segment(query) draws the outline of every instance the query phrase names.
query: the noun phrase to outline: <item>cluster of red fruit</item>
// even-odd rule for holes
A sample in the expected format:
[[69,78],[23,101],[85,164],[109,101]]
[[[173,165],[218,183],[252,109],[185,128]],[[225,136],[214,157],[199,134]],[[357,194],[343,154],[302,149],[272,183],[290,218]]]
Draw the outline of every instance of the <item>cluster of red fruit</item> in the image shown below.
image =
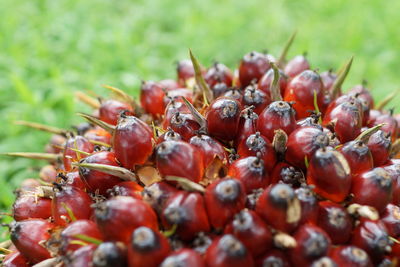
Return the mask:
[[79,92],[79,98],[96,109],[93,114],[79,114],[90,122],[76,127],[75,133],[27,122],[20,123],[54,133],[46,153],[9,153],[14,155],[46,159],[54,162],[41,170],[41,180],[26,180],[18,192],[13,208],[14,222],[9,225],[12,243],[2,247],[2,252],[8,252],[3,261],[4,266],[89,266],[161,266],[166,267],[205,266],[392,266],[397,264],[400,253],[400,160],[395,159],[399,149],[399,117],[381,109],[388,101],[375,105],[366,85],[357,85],[343,95],[341,86],[351,66],[352,59],[335,74],[331,71],[322,73],[312,70],[305,56],[297,56],[285,64],[286,49],[280,58],[256,52],[246,54],[233,74],[224,64],[217,63],[205,70],[190,53],[191,60],[179,61],[177,70],[178,80],[146,81],[141,86],[140,106],[129,96],[117,88],[107,86],[117,97],[101,101]]

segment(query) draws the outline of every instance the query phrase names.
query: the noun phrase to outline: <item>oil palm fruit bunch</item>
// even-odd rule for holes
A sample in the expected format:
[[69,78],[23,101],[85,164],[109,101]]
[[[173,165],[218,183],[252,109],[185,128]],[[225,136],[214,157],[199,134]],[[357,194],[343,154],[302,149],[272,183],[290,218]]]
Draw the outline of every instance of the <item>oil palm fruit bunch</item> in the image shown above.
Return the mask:
[[142,82],[139,102],[118,88],[106,86],[114,96],[100,101],[82,92],[76,94],[78,98],[94,108],[91,114],[78,113],[86,122],[69,131],[29,122],[18,122],[23,125],[53,133],[45,153],[8,153],[9,156],[19,156],[46,160],[50,163],[42,168],[38,179],[27,179],[16,192],[16,199],[12,209],[13,222],[7,225],[11,239],[1,244],[3,266],[150,266],[396,266],[400,256],[400,206],[399,116],[383,109],[393,95],[376,105],[365,84],[357,85],[344,92],[342,85],[351,67],[352,59],[337,71],[317,72],[303,54],[286,61],[286,54],[293,39],[293,35],[278,58],[254,51],[245,55],[234,71],[220,62],[207,68],[202,67],[190,51],[190,59],[178,62],[176,79]]

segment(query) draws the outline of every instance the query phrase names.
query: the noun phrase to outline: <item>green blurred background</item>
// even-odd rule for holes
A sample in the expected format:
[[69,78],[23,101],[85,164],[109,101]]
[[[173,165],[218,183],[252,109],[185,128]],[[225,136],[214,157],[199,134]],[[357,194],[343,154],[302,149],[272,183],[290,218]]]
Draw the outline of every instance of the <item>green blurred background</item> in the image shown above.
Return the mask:
[[[399,15],[400,1],[349,1],[341,0],[319,1],[308,1],[202,0],[189,1],[169,0],[145,0],[133,1],[85,0],[1,0],[0,5],[0,123],[0,152],[13,151],[42,151],[50,134],[33,131],[13,124],[16,119],[28,120],[61,127],[68,127],[81,121],[74,113],[78,111],[89,111],[88,107],[76,102],[72,93],[77,90],[89,89],[101,94],[107,93],[99,85],[106,83],[122,88],[136,96],[141,80],[175,77],[175,61],[187,57],[189,46],[204,65],[208,66],[216,59],[234,68],[243,54],[252,50],[268,51],[277,56],[291,33],[297,28],[299,34],[289,55],[290,57],[307,51],[313,67],[323,71],[329,68],[337,68],[353,54],[356,58],[345,88],[367,79],[375,97],[379,99],[399,87],[400,53]],[[21,159],[12,159],[0,157],[0,209],[8,211],[13,200],[12,191],[22,179],[38,176],[38,167],[44,163]],[[400,101],[398,96],[388,107],[395,107]]]

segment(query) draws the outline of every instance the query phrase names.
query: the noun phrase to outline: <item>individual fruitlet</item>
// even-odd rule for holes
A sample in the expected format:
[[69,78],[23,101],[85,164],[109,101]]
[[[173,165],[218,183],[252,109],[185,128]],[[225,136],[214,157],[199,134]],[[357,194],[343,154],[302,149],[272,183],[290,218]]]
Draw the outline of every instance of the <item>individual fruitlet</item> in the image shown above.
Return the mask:
[[34,218],[47,219],[52,215],[51,210],[51,198],[36,197],[29,195],[22,195],[15,200],[13,207],[12,214],[13,212],[13,218],[17,221],[25,220],[27,219]]
[[239,68],[239,78],[241,86],[244,87],[248,86],[253,80],[256,82],[270,69],[270,64],[267,56],[258,52],[253,51],[245,55],[241,61]]
[[161,267],[179,266],[180,267],[204,267],[205,265],[204,261],[200,254],[195,251],[191,249],[185,249],[185,248],[173,252],[167,257],[164,259],[160,266]]
[[357,247],[353,246],[349,245],[351,246],[340,246],[332,249],[329,254],[332,258],[338,265],[339,266],[344,266],[365,267],[372,267],[373,265],[367,253],[363,250]]
[[[64,167],[66,171],[69,171],[73,169],[72,162],[76,162],[88,155],[84,152],[91,153],[94,151],[94,145],[85,138],[81,136],[78,136],[80,135],[69,138],[65,143],[63,155],[63,161]],[[84,153],[80,153],[81,150]]]
[[131,106],[129,104],[121,102],[116,100],[111,99],[109,100],[102,101],[99,110],[99,116],[101,120],[107,123],[114,125],[116,125],[119,118],[120,113],[124,111],[128,111],[126,115],[133,115],[133,110]]
[[157,83],[152,81],[144,81],[141,86],[141,90],[140,99],[141,105],[144,110],[149,113],[153,116],[159,116],[163,114],[165,109],[164,102],[165,92],[160,84]]
[[126,247],[121,243],[105,242],[100,244],[93,253],[93,263],[94,267],[105,267],[109,266],[118,267],[122,267],[126,266]]
[[310,69],[310,65],[307,59],[305,53],[304,55],[300,55],[296,56],[289,61],[286,65],[285,69],[284,70],[285,74],[292,78],[305,71]]
[[227,86],[231,86],[232,84],[233,76],[231,72],[224,64],[216,62],[213,66],[209,68],[204,76],[205,81],[207,82],[210,87],[214,87],[217,83],[223,83],[227,85]]
[[391,144],[390,136],[389,136],[381,130],[379,130],[371,136],[367,144],[368,147],[371,152],[373,158],[374,166],[377,167],[381,166],[388,161],[389,156],[392,142]]

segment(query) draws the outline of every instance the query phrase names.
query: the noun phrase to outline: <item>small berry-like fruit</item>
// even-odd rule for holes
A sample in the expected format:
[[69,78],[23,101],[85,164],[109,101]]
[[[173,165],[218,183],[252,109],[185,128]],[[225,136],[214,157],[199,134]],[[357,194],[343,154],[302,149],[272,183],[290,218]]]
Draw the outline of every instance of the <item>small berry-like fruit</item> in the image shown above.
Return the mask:
[[99,110],[99,115],[101,120],[107,123],[114,125],[116,125],[120,114],[123,111],[128,111],[126,115],[133,115],[133,110],[131,106],[129,104],[118,101],[116,100],[111,99],[103,101],[102,100]]
[[292,78],[305,71],[310,69],[310,65],[305,55],[298,55],[293,58],[287,63],[285,68],[284,70],[285,74]]
[[344,266],[365,267],[372,267],[373,265],[367,253],[363,250],[357,247],[349,245],[345,246],[340,246],[332,249],[329,254],[335,261],[339,266]]
[[245,55],[241,61],[239,68],[239,78],[241,86],[244,88],[250,84],[253,80],[257,82],[271,67],[267,56],[258,52],[253,51]]
[[122,243],[104,242],[99,245],[93,253],[93,267],[107,267],[111,266],[116,267],[122,267],[126,266],[126,248]]

